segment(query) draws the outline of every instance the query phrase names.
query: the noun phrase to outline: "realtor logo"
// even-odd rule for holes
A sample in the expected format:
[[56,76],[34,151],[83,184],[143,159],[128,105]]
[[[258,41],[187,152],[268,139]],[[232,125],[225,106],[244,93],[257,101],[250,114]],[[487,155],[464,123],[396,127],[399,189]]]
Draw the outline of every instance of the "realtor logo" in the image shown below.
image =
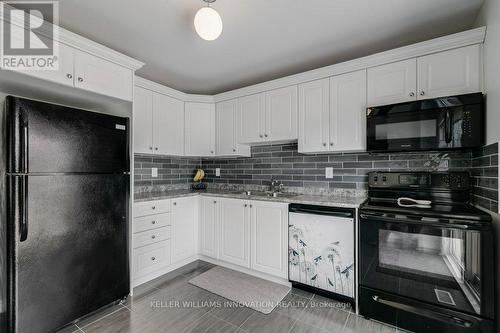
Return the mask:
[[58,35],[58,1],[2,1],[0,4],[0,21],[1,19],[0,36],[1,40],[0,47],[0,65],[1,69],[20,70],[58,70],[58,43],[54,42]]

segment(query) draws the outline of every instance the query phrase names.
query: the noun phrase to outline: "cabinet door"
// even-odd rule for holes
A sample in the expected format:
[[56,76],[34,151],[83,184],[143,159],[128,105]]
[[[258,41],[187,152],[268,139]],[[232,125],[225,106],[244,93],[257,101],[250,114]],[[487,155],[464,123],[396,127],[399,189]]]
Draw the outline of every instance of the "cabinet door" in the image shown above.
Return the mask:
[[288,244],[287,240],[288,236],[288,204],[277,203],[257,201],[250,202],[251,230],[250,236],[251,242],[251,268],[261,272],[284,278],[288,277],[287,262]]
[[219,252],[219,259],[231,263],[249,268],[250,266],[249,257],[249,237],[248,204],[245,200],[223,198],[225,199],[219,199],[220,205],[220,229]]
[[133,74],[132,70],[126,68],[101,58],[75,49],[75,87],[108,96],[130,101],[132,100],[132,92]]
[[361,151],[366,150],[366,69],[354,72],[336,76],[330,78],[330,151]]
[[265,119],[265,96],[264,92],[259,94],[256,94],[239,98],[238,103],[238,116],[239,128],[238,126],[239,143],[254,143],[263,141],[264,137]]
[[200,197],[200,253],[207,256],[217,259],[218,257],[218,222],[218,198],[212,197]]
[[172,253],[173,263],[194,256],[197,252],[197,239],[198,225],[197,221],[198,217],[198,197],[191,197],[177,198],[172,200],[171,226],[172,248]]
[[479,92],[481,91],[481,74],[480,51],[479,44],[466,47],[460,48],[420,57],[417,61],[418,71],[418,98],[423,99]]
[[136,86],[134,92],[133,117],[134,153],[146,153],[150,154],[153,153],[153,110],[152,106],[153,96],[153,92],[149,90]]
[[[57,62],[58,68],[57,70],[44,70],[24,71],[23,73],[42,79],[70,86],[74,86],[74,49],[71,47],[61,43],[59,43],[59,54]],[[58,43],[56,40],[54,43]]]
[[153,142],[155,153],[163,155],[175,155],[182,156],[184,153],[184,102],[178,100],[162,94],[153,93]]
[[368,106],[377,106],[417,100],[416,99],[416,58],[406,60],[370,68],[367,71],[367,100]]
[[329,78],[313,81],[299,85],[299,125],[298,148],[298,152],[317,152],[328,151],[329,129]]
[[273,141],[296,140],[298,136],[297,133],[297,102],[297,85],[287,87],[266,92],[266,102],[265,109],[266,113],[265,130],[264,136],[266,141]]
[[199,103],[185,102],[185,154],[189,156],[215,156],[215,105],[207,103]]

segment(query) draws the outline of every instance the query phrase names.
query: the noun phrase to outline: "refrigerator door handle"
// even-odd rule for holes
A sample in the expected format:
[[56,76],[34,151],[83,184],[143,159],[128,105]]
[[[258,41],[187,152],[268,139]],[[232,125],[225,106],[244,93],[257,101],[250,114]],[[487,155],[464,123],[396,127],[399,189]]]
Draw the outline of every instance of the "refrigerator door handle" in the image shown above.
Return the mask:
[[24,173],[28,173],[28,126],[25,122],[23,130],[23,140],[22,144],[23,148],[23,171]]
[[28,234],[28,177],[24,176],[21,179],[21,192],[19,205],[20,213],[20,242],[26,241]]

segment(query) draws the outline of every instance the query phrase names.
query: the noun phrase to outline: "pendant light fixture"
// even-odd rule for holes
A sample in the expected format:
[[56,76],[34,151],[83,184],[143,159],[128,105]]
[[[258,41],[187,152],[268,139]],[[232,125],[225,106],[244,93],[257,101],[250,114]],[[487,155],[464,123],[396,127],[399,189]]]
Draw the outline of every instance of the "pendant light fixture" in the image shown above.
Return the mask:
[[200,37],[207,41],[211,41],[217,39],[220,35],[222,31],[223,26],[221,18],[217,11],[210,7],[210,3],[216,2],[214,0],[202,0],[207,3],[207,6],[199,9],[195,16],[194,20],[194,24],[196,31]]

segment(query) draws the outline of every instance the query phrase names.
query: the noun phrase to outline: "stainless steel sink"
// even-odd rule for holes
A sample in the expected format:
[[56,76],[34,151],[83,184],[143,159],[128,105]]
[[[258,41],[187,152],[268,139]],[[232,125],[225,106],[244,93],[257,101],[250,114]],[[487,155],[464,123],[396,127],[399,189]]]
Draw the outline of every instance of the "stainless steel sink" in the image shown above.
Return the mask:
[[251,196],[270,197],[281,198],[279,197],[285,198],[289,198],[299,195],[294,193],[275,192],[265,191],[267,192],[253,191],[246,191],[242,193],[244,194],[242,195]]

